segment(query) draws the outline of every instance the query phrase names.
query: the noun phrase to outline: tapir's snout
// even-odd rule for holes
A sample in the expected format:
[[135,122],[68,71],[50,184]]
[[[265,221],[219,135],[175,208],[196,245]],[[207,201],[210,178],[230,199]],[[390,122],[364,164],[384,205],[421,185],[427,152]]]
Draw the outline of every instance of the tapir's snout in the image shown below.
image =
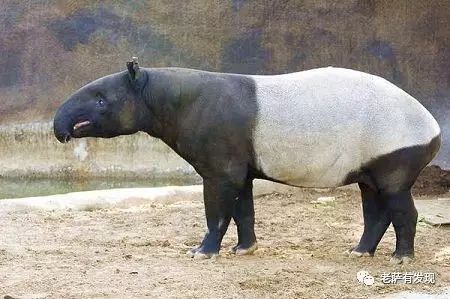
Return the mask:
[[55,135],[58,141],[62,143],[66,143],[70,141],[71,137],[70,133],[66,133],[60,134],[55,133]]
[[70,141],[72,134],[72,121],[68,116],[66,105],[62,105],[58,110],[55,115],[53,124],[54,134],[58,141],[62,143],[66,143]]
[[71,135],[70,131],[66,129],[62,126],[58,124],[59,123],[55,121],[54,124],[54,134],[57,140],[62,143],[66,143],[70,141],[71,137]]

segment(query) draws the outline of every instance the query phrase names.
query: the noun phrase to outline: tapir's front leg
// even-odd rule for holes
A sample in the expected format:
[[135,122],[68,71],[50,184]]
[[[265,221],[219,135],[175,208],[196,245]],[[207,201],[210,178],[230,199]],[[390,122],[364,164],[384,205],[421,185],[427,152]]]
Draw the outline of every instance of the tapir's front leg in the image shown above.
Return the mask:
[[241,255],[252,254],[257,248],[256,238],[254,230],[255,216],[253,199],[252,188],[253,183],[252,180],[248,180],[244,186],[240,191],[238,199],[235,206],[233,217],[237,227],[238,237],[238,244],[233,247],[232,251],[237,255]]
[[220,245],[223,237],[226,232],[231,219],[239,192],[239,188],[234,184],[225,179],[213,178],[203,179],[205,212],[206,216],[208,230],[200,246],[189,251],[187,254],[192,257],[201,259],[208,258],[218,254],[220,249]]

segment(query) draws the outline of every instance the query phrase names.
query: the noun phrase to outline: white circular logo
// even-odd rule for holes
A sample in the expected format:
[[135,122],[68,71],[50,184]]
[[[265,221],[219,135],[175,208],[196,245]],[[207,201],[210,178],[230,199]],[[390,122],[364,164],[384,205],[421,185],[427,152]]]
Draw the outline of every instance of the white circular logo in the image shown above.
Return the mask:
[[362,270],[358,272],[357,273],[357,279],[359,283],[362,283],[369,286],[374,284],[374,277],[370,275],[368,271]]
[[358,272],[357,273],[357,278],[358,282],[363,283],[364,276],[365,277],[367,276],[370,275],[367,271],[362,270]]
[[374,277],[370,275],[366,276],[365,276],[363,280],[363,283],[366,285],[370,286],[374,284]]

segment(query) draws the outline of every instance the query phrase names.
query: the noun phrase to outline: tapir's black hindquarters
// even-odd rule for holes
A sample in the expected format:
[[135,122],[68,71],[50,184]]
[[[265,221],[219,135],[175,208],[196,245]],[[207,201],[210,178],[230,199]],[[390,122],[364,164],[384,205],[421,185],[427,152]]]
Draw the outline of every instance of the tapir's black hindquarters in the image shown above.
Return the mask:
[[441,141],[440,135],[438,135],[427,144],[403,148],[382,156],[375,158],[366,164],[362,166],[360,170],[350,173],[345,180],[344,184],[357,183],[362,183],[370,187],[378,193],[395,193],[401,191],[410,190],[422,170],[435,156],[439,149]]
[[417,213],[411,193],[411,189],[421,171],[435,156],[440,146],[440,136],[436,136],[429,144],[405,148],[375,159],[349,178],[355,182],[358,182],[361,190],[364,220],[364,231],[358,246],[352,250],[361,253],[368,253],[372,256],[380,240],[392,221],[396,236],[396,248],[393,255],[398,262],[403,262],[405,258],[414,256],[414,242],[417,220]]

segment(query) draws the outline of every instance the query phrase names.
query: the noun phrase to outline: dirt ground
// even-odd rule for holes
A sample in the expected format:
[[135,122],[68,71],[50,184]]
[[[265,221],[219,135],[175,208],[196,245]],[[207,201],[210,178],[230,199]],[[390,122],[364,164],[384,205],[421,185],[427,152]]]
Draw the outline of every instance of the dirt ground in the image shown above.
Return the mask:
[[[227,252],[236,242],[236,227],[231,225],[224,240],[220,257],[212,260],[194,260],[187,257],[185,252],[200,241],[204,232],[204,212],[201,198],[184,199],[176,198],[166,201],[155,201],[137,206],[84,211],[18,212],[0,214],[0,295],[23,298],[95,298],[99,297],[126,298],[155,297],[176,298],[372,298],[407,290],[435,293],[450,285],[450,258],[436,258],[439,253],[450,245],[450,227],[433,227],[419,221],[416,242],[416,260],[407,266],[390,264],[389,259],[395,243],[394,231],[390,227],[373,258],[349,258],[342,253],[357,242],[362,232],[363,222],[359,194],[356,190],[340,189],[323,191],[291,188],[287,193],[274,193],[256,198],[256,230],[260,247],[253,256],[235,256]],[[384,285],[379,276],[384,272],[436,272],[436,284]],[[360,285],[356,279],[356,272],[366,270],[376,278],[373,286]],[[336,201],[326,204],[310,203],[321,196],[336,196]],[[450,197],[448,193],[441,195],[416,196],[416,200],[441,197]]]
[[437,195],[445,193],[450,190],[450,171],[443,170],[438,166],[434,165],[427,167],[423,170],[415,183],[413,187],[413,194],[418,195]]

